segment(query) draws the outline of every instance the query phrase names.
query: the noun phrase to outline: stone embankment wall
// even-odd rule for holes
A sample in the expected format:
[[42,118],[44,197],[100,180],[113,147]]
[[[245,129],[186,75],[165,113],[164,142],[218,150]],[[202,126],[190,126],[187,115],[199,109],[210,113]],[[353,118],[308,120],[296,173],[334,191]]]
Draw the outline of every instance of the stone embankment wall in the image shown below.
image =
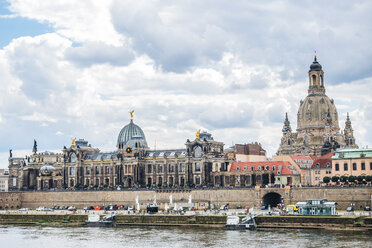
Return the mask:
[[35,208],[38,206],[43,206],[50,207],[54,205],[61,205],[68,206],[73,205],[79,208],[87,206],[115,204],[122,205],[135,205],[137,196],[142,207],[153,202],[155,195],[158,203],[165,202],[169,202],[169,198],[172,194],[173,202],[180,202],[187,203],[190,195],[193,202],[207,202],[219,206],[223,204],[229,203],[231,207],[240,206],[248,206],[257,208],[263,205],[263,197],[268,193],[275,192],[281,195],[285,204],[292,204],[309,199],[326,199],[339,203],[339,209],[345,209],[353,202],[358,209],[361,206],[371,206],[372,187],[354,188],[287,188],[263,188],[241,189],[227,189],[185,190],[161,190],[157,191],[153,190],[115,191],[70,191],[48,192],[38,192],[0,193],[0,207],[5,208],[6,202],[9,209],[22,207],[29,208]]
[[9,210],[16,209],[20,208],[21,204],[21,196],[23,196],[19,193],[13,192],[0,192],[0,210],[9,209]]
[[[287,228],[285,229],[298,228],[325,229],[341,229],[346,230],[350,229],[367,230],[372,230],[372,217],[354,217],[326,216],[257,216],[256,221],[258,228]],[[220,215],[118,215],[116,218],[116,226],[188,226],[211,227],[224,228],[226,223],[226,216]],[[84,226],[87,219],[87,215],[81,214],[56,214],[50,213],[48,214],[0,214],[0,224],[23,224],[46,225]]]

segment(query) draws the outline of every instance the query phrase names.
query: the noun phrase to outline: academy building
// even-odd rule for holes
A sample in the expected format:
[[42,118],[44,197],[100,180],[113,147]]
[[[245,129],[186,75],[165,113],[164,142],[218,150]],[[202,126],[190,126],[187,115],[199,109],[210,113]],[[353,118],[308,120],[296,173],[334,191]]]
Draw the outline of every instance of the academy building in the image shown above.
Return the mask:
[[79,188],[115,188],[119,186],[127,188],[138,187],[197,187],[214,185],[212,172],[227,171],[229,163],[228,155],[224,153],[224,143],[215,141],[210,133],[198,131],[194,140],[187,140],[184,149],[158,150],[149,149],[143,130],[133,122],[133,111],[129,124],[123,127],[118,136],[116,151],[103,153],[98,149],[93,147],[86,141],[81,139],[73,141],[70,147],[64,147],[61,153],[56,154],[51,152],[37,153],[37,145],[35,140],[32,155],[25,158],[16,158],[9,156],[9,190],[22,190],[33,189],[37,190],[50,189]]

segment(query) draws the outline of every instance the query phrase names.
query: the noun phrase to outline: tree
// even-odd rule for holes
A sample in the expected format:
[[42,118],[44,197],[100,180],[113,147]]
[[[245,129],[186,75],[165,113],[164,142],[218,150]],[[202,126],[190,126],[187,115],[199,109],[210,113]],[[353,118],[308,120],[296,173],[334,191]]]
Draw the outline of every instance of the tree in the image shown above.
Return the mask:
[[351,176],[348,177],[348,181],[351,183],[355,182],[356,178],[356,177],[351,175]]
[[367,177],[366,175],[366,180],[367,182],[371,182],[372,180],[372,176],[368,175]]
[[327,184],[330,182],[330,177],[326,176],[323,178],[323,182]]
[[364,176],[358,176],[357,178],[358,182],[362,182],[364,178],[362,177]]
[[340,179],[341,182],[345,183],[347,181],[348,177],[344,176],[341,176]]
[[337,183],[340,178],[337,176],[333,176],[331,180],[333,181],[331,182]]

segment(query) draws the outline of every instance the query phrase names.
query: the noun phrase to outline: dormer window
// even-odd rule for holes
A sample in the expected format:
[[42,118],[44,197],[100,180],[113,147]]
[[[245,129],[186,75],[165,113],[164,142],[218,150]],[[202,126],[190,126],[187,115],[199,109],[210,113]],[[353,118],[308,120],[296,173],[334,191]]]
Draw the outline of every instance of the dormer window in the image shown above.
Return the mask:
[[320,164],[318,163],[316,163],[316,168],[320,168]]

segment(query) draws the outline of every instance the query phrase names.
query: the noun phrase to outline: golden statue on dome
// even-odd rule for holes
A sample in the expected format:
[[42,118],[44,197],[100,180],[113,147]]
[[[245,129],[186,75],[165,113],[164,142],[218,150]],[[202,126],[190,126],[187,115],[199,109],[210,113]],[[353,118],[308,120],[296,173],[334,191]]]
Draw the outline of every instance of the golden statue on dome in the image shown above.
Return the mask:
[[72,145],[70,146],[75,146],[76,137],[74,138],[72,138]]
[[199,139],[200,133],[201,130],[199,130],[201,129],[197,130],[196,135],[196,139]]
[[133,116],[134,110],[130,110],[132,111],[129,111],[131,118],[130,120],[133,121]]

